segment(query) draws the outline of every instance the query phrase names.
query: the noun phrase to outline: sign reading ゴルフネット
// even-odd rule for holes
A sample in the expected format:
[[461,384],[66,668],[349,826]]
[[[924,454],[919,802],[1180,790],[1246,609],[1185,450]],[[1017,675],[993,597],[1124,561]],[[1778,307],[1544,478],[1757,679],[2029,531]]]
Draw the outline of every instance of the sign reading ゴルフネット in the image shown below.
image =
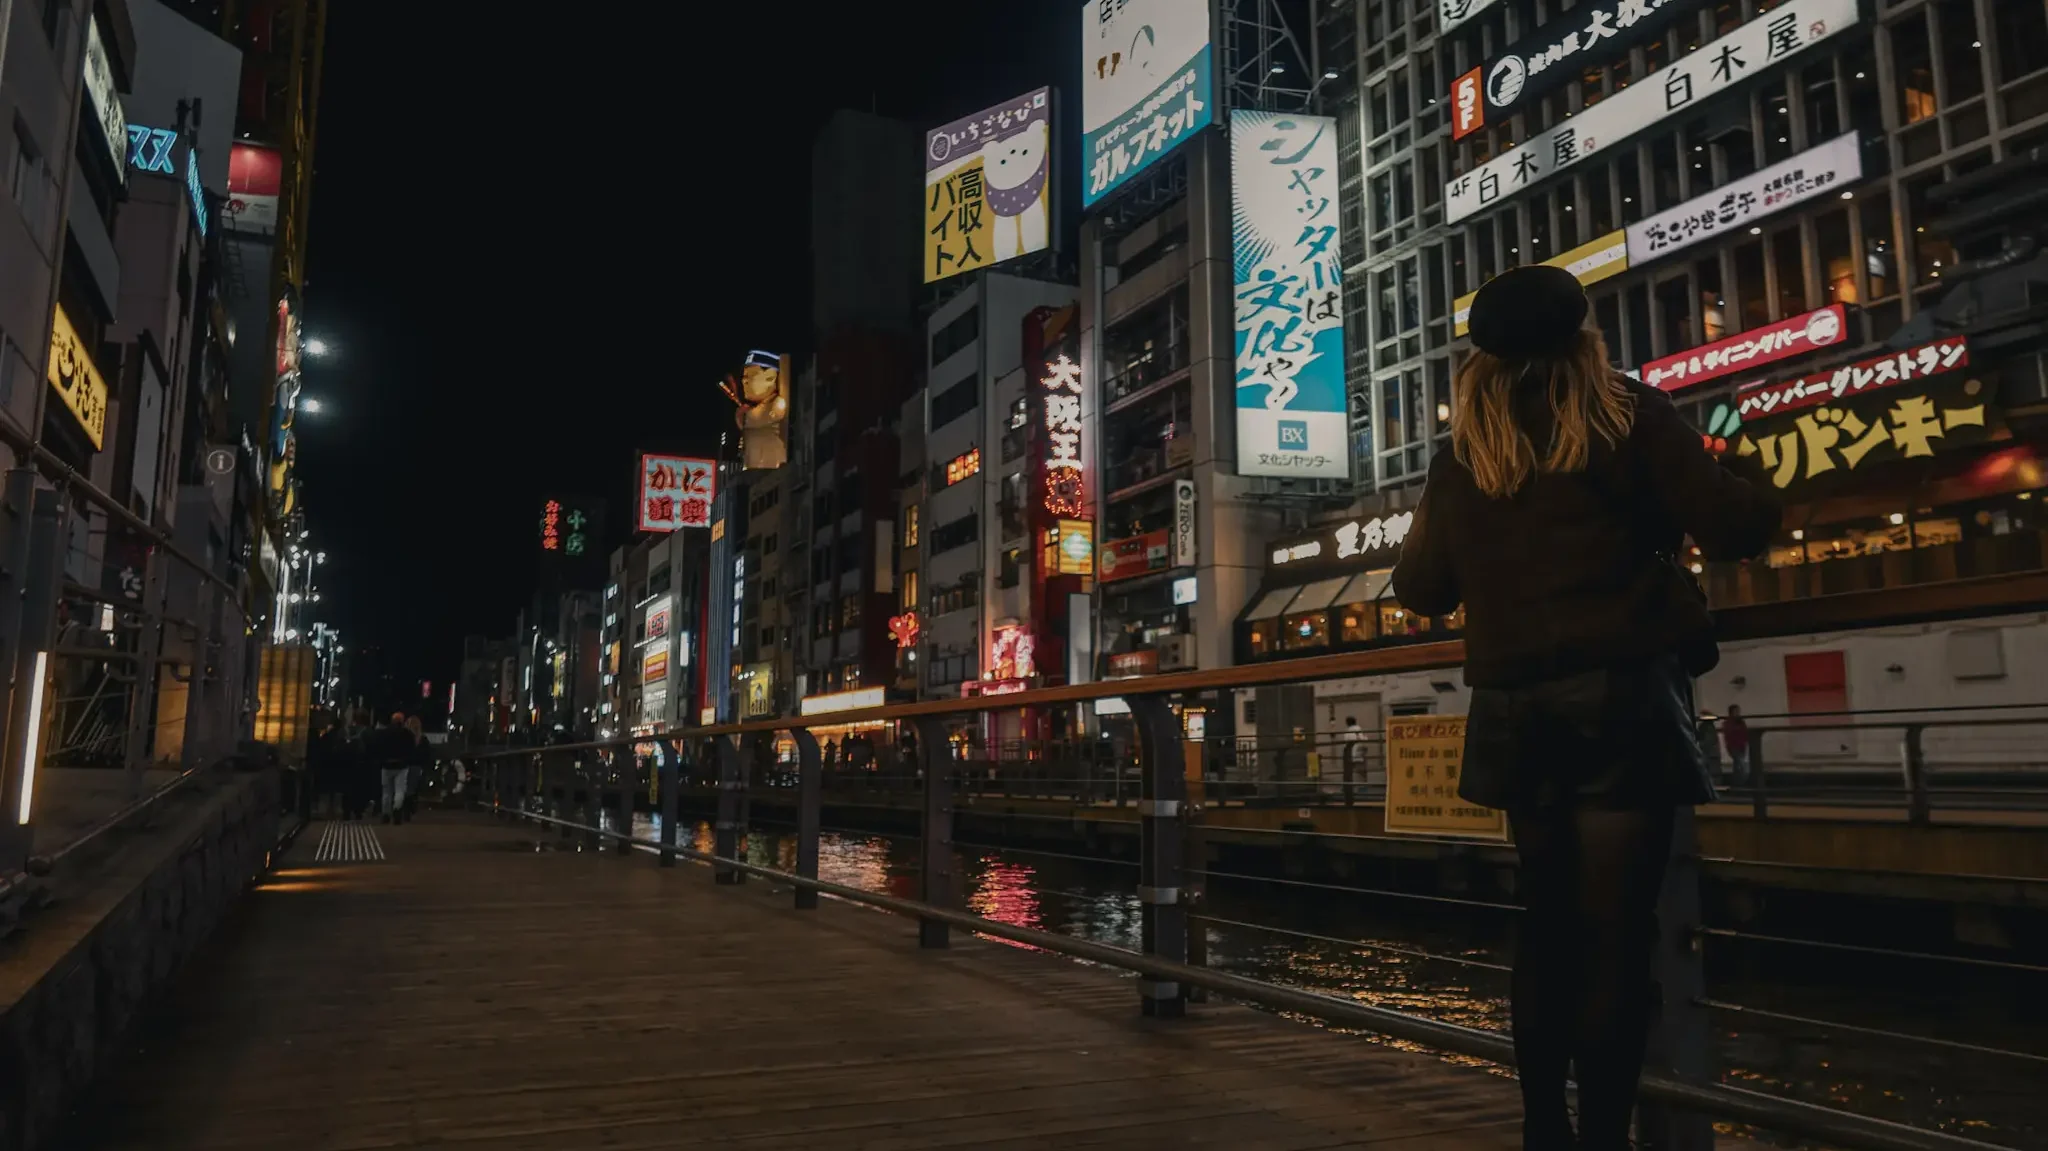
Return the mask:
[[933,130],[927,134],[925,204],[924,279],[927,283],[1040,251],[1050,246],[1051,89],[1043,88]]
[[1088,0],[1082,11],[1083,207],[1092,206],[1188,137],[1212,124],[1214,96],[1210,18],[1211,0]]
[[1331,118],[1237,109],[1230,119],[1234,258],[1237,473],[1250,476],[1348,479],[1350,473],[1349,422],[1346,393],[1336,122]]
[[1630,264],[1636,266],[1748,226],[1754,221],[1806,201],[1839,193],[1862,179],[1861,146],[1857,134],[1849,133],[1734,181],[1626,228]]
[[1531,138],[1475,169],[1449,180],[1445,190],[1446,221],[1452,223],[1491,208],[1609,147],[1619,145],[1668,118],[1691,113],[1697,106],[1858,23],[1858,0],[1790,0]]
[[1449,835],[1506,841],[1507,829],[1503,812],[1470,804],[1457,796],[1466,736],[1466,716],[1389,717],[1386,724],[1387,795],[1385,809],[1385,830],[1392,834]]

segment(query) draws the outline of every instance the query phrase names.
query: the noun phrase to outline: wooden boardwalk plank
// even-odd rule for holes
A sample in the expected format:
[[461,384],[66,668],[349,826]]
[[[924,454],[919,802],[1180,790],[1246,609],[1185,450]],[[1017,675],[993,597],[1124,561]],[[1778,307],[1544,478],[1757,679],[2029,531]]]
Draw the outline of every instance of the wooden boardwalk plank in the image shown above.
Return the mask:
[[1232,1147],[1284,1151],[1493,1151],[1518,1145],[1518,1103],[1510,1080],[1230,1005],[1197,1006],[1185,1021],[1145,1021],[1127,978],[1031,951],[959,937],[950,951],[920,952],[905,921],[836,902],[803,914],[765,884],[718,889],[703,869],[535,848],[542,835],[478,818],[438,813],[406,827],[379,828],[385,862],[312,865],[306,838],[140,1036],[131,1060],[82,1108],[71,1146],[119,1151],[357,1151],[426,1147],[505,1151],[682,1148],[816,1149]]

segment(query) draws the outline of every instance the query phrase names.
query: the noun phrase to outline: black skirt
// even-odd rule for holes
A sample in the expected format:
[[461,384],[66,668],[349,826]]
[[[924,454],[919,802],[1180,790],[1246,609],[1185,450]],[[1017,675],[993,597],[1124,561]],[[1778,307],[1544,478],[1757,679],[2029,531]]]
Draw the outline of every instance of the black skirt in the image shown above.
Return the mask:
[[1568,804],[1617,809],[1649,809],[1710,803],[1716,796],[1696,735],[1692,685],[1675,654],[1512,688],[1474,688],[1458,795],[1469,802],[1491,808],[1512,810]]

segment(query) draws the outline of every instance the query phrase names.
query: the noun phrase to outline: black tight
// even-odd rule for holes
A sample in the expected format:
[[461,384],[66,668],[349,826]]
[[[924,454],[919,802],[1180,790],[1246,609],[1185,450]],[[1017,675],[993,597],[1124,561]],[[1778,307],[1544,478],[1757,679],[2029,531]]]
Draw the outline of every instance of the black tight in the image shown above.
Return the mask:
[[1565,1083],[1575,1062],[1579,1089],[1578,1147],[1586,1151],[1610,1151],[1626,1147],[1651,1014],[1656,905],[1673,833],[1674,811],[1599,810],[1562,804],[1509,812],[1520,859],[1524,906],[1512,976],[1512,1023],[1524,1108],[1524,1144],[1532,1151],[1550,1151],[1575,1145],[1566,1105]]

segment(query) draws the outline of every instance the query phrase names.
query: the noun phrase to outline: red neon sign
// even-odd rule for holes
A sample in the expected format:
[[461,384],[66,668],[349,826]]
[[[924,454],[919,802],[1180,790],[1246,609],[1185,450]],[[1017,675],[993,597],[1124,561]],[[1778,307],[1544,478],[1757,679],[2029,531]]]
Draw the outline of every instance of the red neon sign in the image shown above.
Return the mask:
[[1844,306],[1838,304],[1770,324],[1645,364],[1640,375],[1644,384],[1667,391],[1673,391],[1752,368],[1841,343],[1846,338],[1846,318]]

